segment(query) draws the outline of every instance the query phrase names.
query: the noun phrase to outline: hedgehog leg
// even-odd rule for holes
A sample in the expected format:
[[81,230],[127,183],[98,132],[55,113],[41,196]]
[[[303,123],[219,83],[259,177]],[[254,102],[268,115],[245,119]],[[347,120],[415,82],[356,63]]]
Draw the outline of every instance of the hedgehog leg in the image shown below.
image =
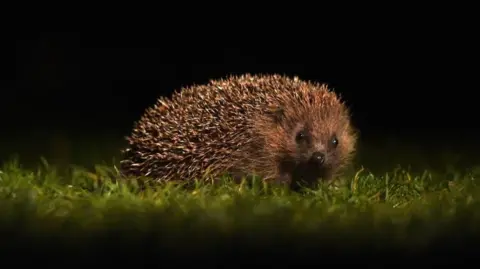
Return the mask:
[[292,178],[290,174],[286,173],[283,173],[279,175],[274,181],[275,184],[280,184],[280,185],[284,184],[290,186],[292,182]]
[[243,180],[250,181],[252,180],[252,177],[238,169],[231,169],[229,172],[230,177],[231,177],[236,184],[238,184],[242,183]]

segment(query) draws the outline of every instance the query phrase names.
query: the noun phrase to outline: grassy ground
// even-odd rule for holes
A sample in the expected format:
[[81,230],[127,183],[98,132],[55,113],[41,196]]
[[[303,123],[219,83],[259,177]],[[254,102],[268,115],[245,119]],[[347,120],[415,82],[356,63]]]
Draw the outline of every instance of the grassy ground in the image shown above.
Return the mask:
[[[115,169],[123,136],[100,135],[90,136],[81,135],[82,139],[74,139],[65,133],[49,131],[48,133],[34,134],[35,140],[28,136],[13,135],[0,141],[2,151],[0,173],[0,257],[3,263],[12,258],[17,263],[43,260],[61,264],[59,260],[74,259],[75,264],[103,259],[125,263],[124,258],[133,258],[137,267],[142,261],[163,263],[170,260],[178,264],[220,263],[220,257],[228,257],[226,264],[256,264],[260,262],[298,263],[352,263],[366,260],[372,264],[382,265],[381,258],[390,255],[392,259],[383,259],[394,263],[418,261],[418,257],[433,257],[428,262],[443,262],[453,256],[477,254],[465,251],[479,239],[480,209],[480,169],[475,167],[479,160],[467,155],[455,155],[441,149],[442,154],[431,153],[436,146],[409,146],[404,143],[375,141],[376,147],[360,147],[358,164],[335,186],[324,186],[301,194],[257,183],[252,186],[228,183],[216,186],[198,184],[194,187],[186,189],[174,184],[166,184],[141,192],[132,181],[120,181]],[[51,164],[39,162],[40,156],[46,156]],[[16,153],[21,157],[16,161],[6,158]],[[29,259],[17,259],[19,252]],[[71,168],[72,163],[83,166]]]
[[246,184],[236,185],[225,179],[225,183],[215,186],[200,184],[187,188],[171,183],[142,191],[131,181],[120,181],[114,166],[97,166],[93,169],[72,168],[66,173],[59,173],[45,161],[36,169],[23,168],[18,161],[11,160],[0,169],[0,230],[4,232],[1,242],[5,248],[1,253],[19,252],[42,253],[43,257],[70,257],[94,259],[107,250],[115,251],[115,256],[130,255],[140,249],[141,257],[172,258],[174,254],[190,256],[193,251],[204,262],[217,260],[220,255],[245,261],[238,251],[265,251],[257,259],[288,259],[311,262],[323,262],[340,253],[350,258],[336,262],[352,262],[355,254],[368,252],[408,256],[431,253],[466,254],[458,248],[479,238],[478,228],[480,224],[480,169],[463,170],[459,172],[437,173],[426,171],[418,173],[399,168],[380,174],[374,174],[365,169],[359,169],[336,184],[300,193],[294,193],[257,182],[250,186]]

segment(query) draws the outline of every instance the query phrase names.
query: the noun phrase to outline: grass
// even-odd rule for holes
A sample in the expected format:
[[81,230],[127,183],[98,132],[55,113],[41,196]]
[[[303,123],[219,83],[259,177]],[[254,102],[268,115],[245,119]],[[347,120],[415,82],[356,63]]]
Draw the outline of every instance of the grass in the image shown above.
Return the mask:
[[480,169],[470,169],[463,172],[436,173],[431,171],[413,172],[398,167],[387,173],[374,174],[363,168],[344,178],[335,185],[322,185],[317,189],[297,193],[257,181],[252,184],[234,184],[226,178],[224,184],[210,185],[199,182],[188,188],[176,183],[166,183],[142,191],[133,180],[121,180],[114,166],[96,166],[91,170],[75,167],[62,174],[45,161],[36,169],[25,169],[14,159],[0,167],[0,229],[4,231],[1,242],[5,250],[16,252],[43,253],[43,258],[62,253],[62,257],[100,257],[102,253],[92,249],[114,250],[117,255],[131,255],[132,250],[141,250],[143,257],[158,257],[162,253],[167,260],[175,254],[195,253],[205,261],[215,260],[220,256],[240,257],[237,251],[265,251],[259,259],[284,257],[311,261],[320,258],[323,263],[334,253],[352,257],[367,250],[377,253],[413,256],[442,252],[459,253],[459,246],[479,239],[480,211]]

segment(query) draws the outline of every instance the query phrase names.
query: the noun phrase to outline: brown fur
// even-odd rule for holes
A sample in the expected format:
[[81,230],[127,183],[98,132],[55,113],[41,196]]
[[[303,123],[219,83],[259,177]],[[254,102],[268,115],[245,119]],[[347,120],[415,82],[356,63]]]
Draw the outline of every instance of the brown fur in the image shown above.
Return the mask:
[[[350,162],[356,147],[356,134],[351,126],[349,111],[339,97],[324,85],[278,75],[253,75],[248,74],[212,81],[206,85],[197,85],[185,88],[174,93],[170,99],[160,98],[154,107],[148,109],[137,123],[128,140],[129,146],[124,152],[124,159],[121,163],[121,169],[126,175],[147,176],[160,180],[201,178],[207,171],[214,176],[229,172],[235,176],[259,175],[262,179],[291,183],[301,178],[309,183],[320,177],[328,181]],[[311,166],[308,161],[314,151],[325,153],[325,161],[323,166]],[[302,130],[305,135],[304,139],[297,140],[297,133]],[[336,147],[332,142],[335,134],[338,142]]]

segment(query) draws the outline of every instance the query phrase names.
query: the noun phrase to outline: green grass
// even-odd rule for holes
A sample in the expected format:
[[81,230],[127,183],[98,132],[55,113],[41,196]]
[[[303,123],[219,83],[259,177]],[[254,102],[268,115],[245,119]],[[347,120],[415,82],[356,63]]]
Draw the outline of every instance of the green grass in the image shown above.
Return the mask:
[[[458,247],[458,242],[470,242],[479,237],[480,217],[480,168],[439,174],[429,171],[415,173],[398,167],[385,174],[373,174],[366,169],[360,169],[344,178],[335,185],[323,185],[316,189],[298,193],[256,181],[253,185],[232,183],[227,178],[223,184],[210,185],[197,182],[195,186],[186,187],[175,183],[162,184],[145,190],[138,188],[134,180],[120,179],[114,166],[97,166],[91,171],[75,166],[66,173],[58,172],[44,161],[38,169],[26,169],[15,160],[5,163],[0,170],[0,229],[7,232],[1,243],[11,245],[20,240],[29,240],[28,250],[32,251],[34,243],[49,242],[49,247],[39,247],[38,252],[59,249],[73,253],[92,253],[92,246],[125,250],[140,249],[151,254],[158,250],[179,253],[190,251],[206,253],[214,251],[217,255],[234,252],[225,246],[234,243],[245,250],[279,248],[291,255],[306,255],[307,251],[365,249],[406,253],[410,251],[430,251],[438,244],[453,248]],[[17,243],[16,247],[25,251],[25,245]]]

